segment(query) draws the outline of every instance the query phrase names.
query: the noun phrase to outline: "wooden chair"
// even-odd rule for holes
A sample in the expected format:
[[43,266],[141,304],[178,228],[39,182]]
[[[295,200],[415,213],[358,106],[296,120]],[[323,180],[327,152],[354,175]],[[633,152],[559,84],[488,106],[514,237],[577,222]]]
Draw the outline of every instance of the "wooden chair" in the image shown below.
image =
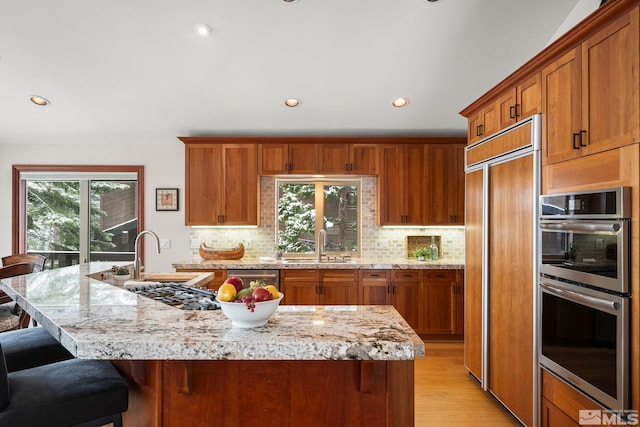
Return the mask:
[[44,270],[45,268],[46,257],[42,255],[38,254],[17,254],[6,256],[2,258],[2,266],[8,266],[14,264],[28,262],[32,262],[37,265],[37,269],[34,270],[34,272],[38,272]]
[[[9,330],[18,329],[21,325],[28,324],[29,320],[27,315],[23,316],[17,314],[15,304],[11,304],[13,300],[4,292],[0,290],[0,332]],[[40,265],[33,262],[20,262],[14,264],[8,265],[0,268],[0,279],[33,273]]]

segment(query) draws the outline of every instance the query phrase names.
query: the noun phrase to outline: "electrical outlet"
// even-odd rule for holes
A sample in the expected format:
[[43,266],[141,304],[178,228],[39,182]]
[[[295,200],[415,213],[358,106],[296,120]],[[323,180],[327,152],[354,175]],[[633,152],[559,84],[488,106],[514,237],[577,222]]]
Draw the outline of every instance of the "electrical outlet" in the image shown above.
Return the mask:
[[246,249],[252,249],[252,243],[253,243],[251,239],[245,239],[243,242],[244,245]]
[[200,246],[201,242],[199,238],[191,238],[190,241],[190,248],[193,249],[198,249]]
[[161,249],[170,249],[171,247],[171,240],[169,239],[161,239],[160,241],[160,245]]

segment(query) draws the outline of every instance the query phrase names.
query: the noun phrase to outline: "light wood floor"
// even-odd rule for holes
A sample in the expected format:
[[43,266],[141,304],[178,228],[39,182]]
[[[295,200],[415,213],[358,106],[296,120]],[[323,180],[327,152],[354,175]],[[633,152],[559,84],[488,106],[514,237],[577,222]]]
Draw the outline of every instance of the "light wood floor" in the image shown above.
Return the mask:
[[425,342],[426,357],[415,359],[415,427],[445,426],[449,427],[462,426],[488,426],[492,427],[515,426],[522,425],[488,393],[483,391],[476,380],[465,369],[463,363],[463,342]]

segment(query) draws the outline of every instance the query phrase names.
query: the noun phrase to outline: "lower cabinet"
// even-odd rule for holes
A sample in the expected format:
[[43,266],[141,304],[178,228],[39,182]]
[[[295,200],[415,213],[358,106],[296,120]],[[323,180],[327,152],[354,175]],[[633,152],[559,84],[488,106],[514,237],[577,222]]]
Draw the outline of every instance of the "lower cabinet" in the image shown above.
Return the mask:
[[304,270],[281,270],[281,290],[285,296],[281,303],[291,305],[355,305],[359,303],[358,288],[358,270],[354,269],[336,270]]
[[541,369],[542,387],[541,412],[541,427],[578,427],[580,425],[580,410],[603,410],[601,407],[544,369]]
[[421,334],[428,335],[459,335],[463,334],[464,313],[463,276],[462,270],[432,270],[424,270],[423,297],[422,304],[423,310]]

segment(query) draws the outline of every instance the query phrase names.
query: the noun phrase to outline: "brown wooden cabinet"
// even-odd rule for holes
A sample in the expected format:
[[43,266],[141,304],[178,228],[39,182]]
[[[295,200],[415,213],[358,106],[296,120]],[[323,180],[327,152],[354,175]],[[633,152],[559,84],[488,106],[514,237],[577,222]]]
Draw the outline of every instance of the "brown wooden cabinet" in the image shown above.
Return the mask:
[[416,332],[420,332],[420,325],[422,292],[422,270],[392,270],[391,274],[390,291],[390,302]]
[[569,51],[542,70],[543,106],[543,164],[551,164],[632,144],[640,140],[640,85],[639,81],[640,35],[639,13],[637,8],[617,19],[585,40],[580,46]]
[[318,305],[320,300],[320,291],[319,293],[320,280],[319,271],[312,269],[288,269],[280,271],[280,284],[281,292],[285,295],[281,303],[289,305]]
[[192,226],[223,225],[258,225],[258,205],[257,148],[255,144],[212,144],[188,143],[189,138],[183,138],[185,145],[185,225]]
[[425,193],[425,179],[426,149],[425,144],[382,144],[378,146],[379,176],[377,189],[378,193],[377,201],[378,205],[378,225],[425,225],[426,204]]
[[426,190],[427,203],[426,208],[426,225],[464,225],[464,144],[427,144]]
[[506,90],[494,100],[485,107],[474,114],[468,117],[468,138],[469,144],[476,142],[499,131],[504,128],[541,111],[541,94],[540,73],[538,72],[523,80],[515,86]]
[[281,291],[286,295],[281,303],[291,305],[355,305],[359,303],[358,271],[354,269],[334,270],[325,270],[298,269],[294,270],[281,270]]
[[376,148],[376,144],[372,143],[324,143],[320,145],[320,163],[318,172],[324,174],[346,174],[373,175],[377,175]]
[[544,369],[541,369],[542,394],[541,407],[541,425],[544,427],[576,427],[580,425],[579,419],[580,410],[602,410],[601,406],[586,397]]
[[266,175],[291,174],[313,174],[318,173],[319,167],[319,159],[320,145],[315,143],[269,143],[267,144],[259,144],[259,175]]
[[432,270],[425,270],[424,275],[422,309],[423,314],[422,319],[421,334],[430,335],[459,335],[463,333],[463,288],[462,275],[455,270],[443,270],[436,269]]
[[359,278],[361,293],[360,303],[364,305],[379,305],[390,304],[389,286],[390,280],[390,270],[381,270],[375,269],[373,270],[361,270],[359,274]]

